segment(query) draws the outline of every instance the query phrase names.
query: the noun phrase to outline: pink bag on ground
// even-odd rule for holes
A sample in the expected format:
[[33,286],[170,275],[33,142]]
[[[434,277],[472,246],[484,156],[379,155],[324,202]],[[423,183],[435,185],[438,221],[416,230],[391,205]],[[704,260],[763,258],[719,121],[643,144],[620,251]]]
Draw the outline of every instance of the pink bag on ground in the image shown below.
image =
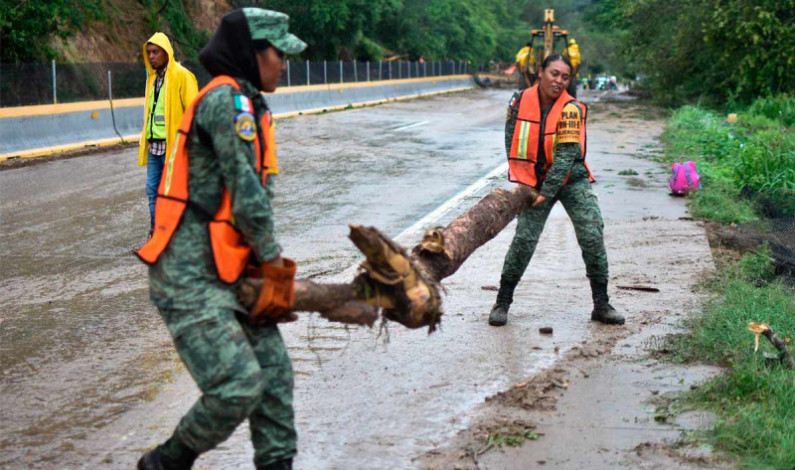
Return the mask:
[[700,177],[697,171],[695,161],[689,160],[683,163],[679,161],[672,164],[672,175],[669,184],[671,191],[674,195],[686,195],[700,188]]

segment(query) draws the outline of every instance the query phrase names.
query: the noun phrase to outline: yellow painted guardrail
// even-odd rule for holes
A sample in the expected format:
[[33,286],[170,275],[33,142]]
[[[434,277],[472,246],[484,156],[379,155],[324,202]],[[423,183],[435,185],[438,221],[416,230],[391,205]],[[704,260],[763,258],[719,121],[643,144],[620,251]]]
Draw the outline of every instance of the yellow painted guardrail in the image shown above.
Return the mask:
[[[325,84],[285,87],[279,88],[274,94],[283,95],[316,91],[329,91],[338,90],[342,94],[345,90],[390,85],[401,85],[415,83],[431,83],[471,78],[468,74],[442,76],[362,82]],[[0,126],[4,118],[19,118],[77,112],[109,110],[111,106],[107,100],[0,108]],[[117,137],[113,137],[66,144],[29,149],[0,154],[0,162],[14,158],[29,158],[53,155],[86,148],[111,146],[124,143]],[[463,89],[437,91],[333,106],[327,106],[311,109],[274,114],[275,119],[282,119],[305,114],[313,114],[344,109],[371,106],[387,102],[413,99],[419,96],[431,96],[459,91]],[[145,98],[114,99],[113,106],[115,110],[128,107],[143,107]],[[124,142],[138,142],[141,133],[123,135]]]

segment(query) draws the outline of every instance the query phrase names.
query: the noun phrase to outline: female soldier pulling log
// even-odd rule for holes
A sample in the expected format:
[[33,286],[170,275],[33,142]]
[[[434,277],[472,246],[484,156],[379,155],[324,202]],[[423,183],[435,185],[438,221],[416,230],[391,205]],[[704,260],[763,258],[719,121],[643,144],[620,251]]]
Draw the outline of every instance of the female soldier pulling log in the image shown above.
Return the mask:
[[540,69],[540,80],[537,85],[514,94],[508,107],[505,131],[506,149],[508,153],[510,181],[530,186],[541,192],[530,208],[519,214],[516,233],[505,259],[496,303],[489,316],[489,324],[496,326],[505,326],[514,291],[529,264],[551,209],[560,200],[572,221],[591,285],[594,307],[590,319],[608,324],[624,324],[624,318],[610,305],[607,292],[608,264],[603,238],[603,222],[595,193],[591,189],[592,175],[585,161],[586,151],[586,106],[569,95],[566,90],[572,77],[572,66],[568,59],[558,54],[547,57]]

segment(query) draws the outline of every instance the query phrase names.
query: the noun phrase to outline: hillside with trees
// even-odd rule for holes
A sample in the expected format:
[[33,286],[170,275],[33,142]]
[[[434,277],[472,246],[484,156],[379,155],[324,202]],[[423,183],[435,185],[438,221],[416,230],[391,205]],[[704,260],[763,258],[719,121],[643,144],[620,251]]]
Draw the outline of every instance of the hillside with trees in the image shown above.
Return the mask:
[[319,60],[468,60],[475,64],[512,61],[516,51],[530,39],[530,29],[541,26],[544,8],[556,9],[556,22],[578,40],[582,53],[584,74],[606,72],[636,80],[660,102],[671,105],[701,98],[713,104],[750,102],[755,96],[793,93],[793,82],[787,73],[795,69],[795,0],[558,0],[542,2],[527,0],[504,0],[497,2],[474,0],[311,0],[297,2],[286,0],[51,0],[44,2],[0,0],[1,63],[58,61],[63,62],[133,62],[141,60],[141,44],[153,31],[162,30],[169,34],[180,59],[192,61],[209,38],[220,16],[234,8],[255,5],[283,11],[291,16],[291,29],[311,45],[298,59]]

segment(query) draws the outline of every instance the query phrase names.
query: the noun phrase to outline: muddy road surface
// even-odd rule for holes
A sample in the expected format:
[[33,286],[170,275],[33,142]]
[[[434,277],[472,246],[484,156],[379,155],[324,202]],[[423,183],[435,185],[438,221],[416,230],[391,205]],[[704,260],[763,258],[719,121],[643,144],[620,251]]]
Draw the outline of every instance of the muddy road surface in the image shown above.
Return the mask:
[[[663,122],[642,106],[605,102],[606,94],[590,94],[588,159],[594,169],[604,217],[614,305],[628,314],[628,327],[615,329],[589,323],[590,293],[571,224],[560,206],[553,211],[533,262],[518,289],[508,326],[496,329],[486,324],[502,262],[514,230],[514,223],[472,257],[457,274],[446,281],[445,314],[441,330],[431,335],[392,324],[385,328],[348,328],[308,315],[282,328],[296,372],[295,402],[300,445],[297,469],[460,467],[458,452],[469,444],[461,437],[494,411],[484,408],[484,400],[561,363],[585,341],[617,341],[643,333],[645,324],[672,323],[702,302],[690,288],[712,264],[702,226],[687,219],[683,202],[667,196],[666,169],[637,155],[656,151]],[[0,468],[86,468],[128,469],[148,447],[165,439],[199,393],[180,364],[164,326],[148,300],[146,269],[130,252],[146,239],[148,212],[144,192],[145,170],[136,166],[137,149],[125,149],[0,171],[0,209],[3,246],[0,256],[0,371]],[[407,247],[416,244],[425,228],[443,225],[495,187],[506,187],[503,133],[505,108],[510,90],[466,92],[344,112],[282,120],[277,123],[280,166],[276,206],[279,236],[285,254],[299,262],[299,276],[329,281],[349,280],[360,259],[346,236],[348,223],[375,225]],[[227,443],[200,459],[196,468],[226,469],[251,468],[247,426],[242,426]],[[647,284],[662,288],[660,295],[615,289],[620,284]],[[506,456],[518,469],[527,456]],[[553,326],[553,336],[538,335],[540,326]],[[495,461],[490,468],[508,467],[508,463]],[[683,257],[697,260],[682,268]]]

